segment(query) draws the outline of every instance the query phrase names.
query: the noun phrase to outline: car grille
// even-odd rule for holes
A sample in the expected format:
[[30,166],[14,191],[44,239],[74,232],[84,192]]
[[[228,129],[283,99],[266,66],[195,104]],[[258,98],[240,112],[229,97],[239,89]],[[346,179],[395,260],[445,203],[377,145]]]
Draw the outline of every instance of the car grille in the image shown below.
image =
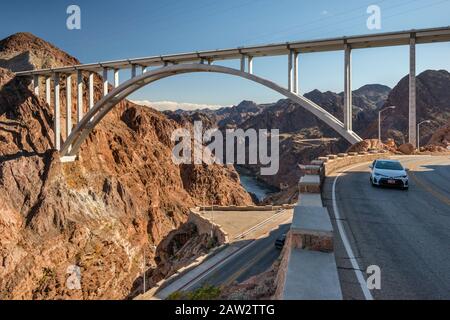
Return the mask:
[[[379,180],[379,184],[385,186],[398,186],[403,187],[404,185],[402,180],[391,178],[382,178]],[[393,184],[389,183],[389,180],[393,180],[396,182]]]

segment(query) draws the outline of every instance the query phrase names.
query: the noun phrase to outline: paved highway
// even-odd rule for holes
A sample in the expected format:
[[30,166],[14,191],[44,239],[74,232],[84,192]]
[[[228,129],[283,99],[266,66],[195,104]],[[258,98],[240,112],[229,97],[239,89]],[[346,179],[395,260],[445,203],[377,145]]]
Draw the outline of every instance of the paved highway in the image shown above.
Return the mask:
[[[371,290],[369,295],[375,299],[450,299],[450,157],[415,156],[398,158],[410,170],[410,191],[390,189],[374,188],[369,184],[369,169],[367,163],[351,168],[341,174],[335,183],[335,176],[326,179],[323,197],[332,217],[337,237],[336,256],[343,293],[345,299],[362,299],[366,298],[356,275],[355,264],[365,278],[367,266],[378,265],[381,269],[381,290]],[[352,262],[342,238],[348,238],[348,246],[357,263]],[[333,210],[333,196],[335,200],[335,206],[337,210]],[[333,194],[333,184],[335,184],[335,191]]]
[[257,240],[236,240],[232,246],[238,246],[243,248],[217,266],[213,268],[198,280],[188,286],[183,290],[193,290],[207,284],[218,286],[232,283],[235,281],[242,282],[269,269],[278,258],[281,252],[274,247],[275,240],[280,236],[289,232],[292,215],[292,210],[287,210],[268,225],[268,227],[274,230],[268,232],[266,227],[250,236],[257,236]]

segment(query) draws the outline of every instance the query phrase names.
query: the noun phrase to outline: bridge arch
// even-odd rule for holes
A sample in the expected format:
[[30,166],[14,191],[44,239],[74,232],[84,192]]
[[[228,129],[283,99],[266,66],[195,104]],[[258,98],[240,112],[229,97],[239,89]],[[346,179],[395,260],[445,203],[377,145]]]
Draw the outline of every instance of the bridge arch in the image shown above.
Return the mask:
[[265,79],[250,73],[235,69],[222,66],[195,63],[193,64],[183,64],[167,66],[147,72],[141,75],[134,77],[115,88],[95,104],[95,105],[83,118],[78,124],[64,143],[61,149],[61,156],[67,156],[72,157],[77,155],[82,144],[100,121],[121,101],[139,89],[147,85],[162,79],[181,74],[201,72],[209,72],[226,74],[241,77],[260,84],[273,90],[290,99],[319,118],[349,142],[353,144],[362,140],[357,134],[352,131],[345,130],[342,122],[334,116],[318,105],[304,97],[296,94],[270,80]]

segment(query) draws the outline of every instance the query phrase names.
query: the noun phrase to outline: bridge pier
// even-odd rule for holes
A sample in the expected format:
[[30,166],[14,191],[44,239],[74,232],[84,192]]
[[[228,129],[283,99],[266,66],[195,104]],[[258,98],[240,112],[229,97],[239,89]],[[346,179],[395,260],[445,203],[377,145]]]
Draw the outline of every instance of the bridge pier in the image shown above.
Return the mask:
[[77,73],[77,121],[78,123],[82,120],[83,116],[83,74],[81,70],[78,70]]
[[296,52],[294,52],[294,58],[293,56],[294,62],[294,76],[293,83],[294,93],[299,94],[299,87],[298,74],[299,58],[299,54],[296,50]]
[[91,72],[89,74],[89,108],[90,110],[93,109],[94,105],[94,74],[95,73]]
[[49,106],[51,103],[51,78],[52,77],[48,76],[45,78],[46,96],[46,102]]
[[131,68],[131,76],[132,78],[136,77],[137,73],[137,69],[136,65],[133,64]]
[[288,90],[291,92],[298,94],[298,54],[299,53],[294,50],[290,50],[288,57]]
[[119,76],[119,69],[114,69],[114,87],[116,88],[120,85]]
[[344,56],[345,54],[344,81],[344,129],[348,131],[352,131],[352,72],[351,68],[352,62],[351,56],[352,50],[349,44],[345,44],[345,51]]
[[33,86],[34,94],[39,97],[39,81],[40,79],[38,75],[34,75],[33,78]]
[[417,147],[416,116],[416,41],[415,34],[411,34],[410,39],[410,48],[409,53],[410,57],[409,62],[409,127],[408,142],[415,147]]
[[105,96],[107,95],[109,90],[108,77],[108,68],[103,68],[103,95]]
[[70,136],[72,129],[72,76],[73,75],[69,74],[66,79],[66,139]]
[[248,56],[247,61],[248,59],[248,72],[249,74],[253,74],[253,58],[252,56]]
[[54,73],[54,146],[57,151],[61,151],[61,141],[60,136],[61,138],[60,125],[60,77],[59,73]]

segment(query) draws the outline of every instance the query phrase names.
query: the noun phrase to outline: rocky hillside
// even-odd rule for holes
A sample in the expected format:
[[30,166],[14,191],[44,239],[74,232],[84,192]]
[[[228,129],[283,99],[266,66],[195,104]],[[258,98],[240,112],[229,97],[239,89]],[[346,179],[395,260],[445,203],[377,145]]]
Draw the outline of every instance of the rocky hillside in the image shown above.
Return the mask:
[[[447,125],[450,118],[450,73],[445,70],[427,70],[417,76],[417,118],[418,122],[425,120],[432,120],[434,124],[421,126],[421,145],[428,143],[434,132],[440,127]],[[393,138],[397,144],[402,144],[408,140],[408,115],[409,101],[408,97],[409,91],[409,80],[407,76],[400,81],[390,93],[386,102],[382,107],[391,106],[396,106],[396,109],[387,112],[382,123],[383,138]],[[378,123],[376,118],[367,128],[363,133],[363,137],[377,137]]]
[[[80,299],[121,299],[127,297],[142,270],[145,251],[148,268],[155,267],[155,249],[169,233],[183,224],[189,207],[202,203],[233,204],[249,204],[252,200],[240,185],[238,176],[232,168],[213,166],[177,166],[171,162],[172,143],[170,139],[171,134],[179,125],[158,112],[123,101],[103,120],[83,146],[78,161],[71,164],[60,164],[58,153],[50,150],[53,143],[53,110],[44,101],[33,94],[28,80],[16,78],[10,70],[0,68],[0,204],[0,299],[40,298],[45,299],[73,298]],[[29,34],[17,34],[0,42],[0,64],[13,70],[21,70],[28,66],[37,68],[69,65],[79,61],[46,42]],[[80,266],[82,275],[82,290],[69,290],[66,284],[70,265]],[[101,93],[101,78],[96,76],[96,92]],[[60,97],[65,95],[64,85]],[[84,98],[87,106],[86,92]]]

